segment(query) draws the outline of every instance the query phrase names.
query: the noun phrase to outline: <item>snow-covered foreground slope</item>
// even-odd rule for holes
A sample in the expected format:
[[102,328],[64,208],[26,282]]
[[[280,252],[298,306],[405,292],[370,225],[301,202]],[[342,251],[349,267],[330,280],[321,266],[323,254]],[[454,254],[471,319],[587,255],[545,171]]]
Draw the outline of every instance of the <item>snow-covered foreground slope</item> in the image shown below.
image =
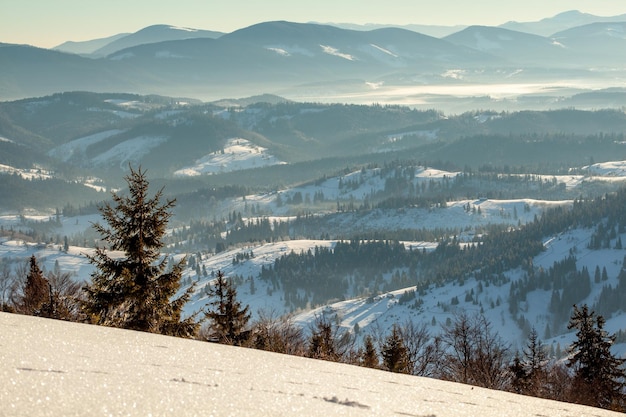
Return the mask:
[[247,416],[287,415],[314,416],[358,415],[457,416],[616,416],[620,414],[598,409],[522,396],[436,380],[396,374],[353,366],[137,332],[0,313],[0,386],[0,414],[14,416],[184,415]]

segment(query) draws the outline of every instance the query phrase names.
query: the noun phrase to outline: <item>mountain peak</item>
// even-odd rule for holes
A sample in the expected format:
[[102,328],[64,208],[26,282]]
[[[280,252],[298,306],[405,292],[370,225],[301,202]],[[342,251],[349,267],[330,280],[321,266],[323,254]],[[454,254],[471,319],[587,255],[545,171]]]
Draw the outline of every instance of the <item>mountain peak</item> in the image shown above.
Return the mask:
[[592,16],[589,14],[580,12],[579,10],[568,10],[570,11],[566,11],[559,13],[551,18],[547,18],[542,20],[548,20],[552,19],[557,20],[565,20],[575,18],[579,18],[583,16]]

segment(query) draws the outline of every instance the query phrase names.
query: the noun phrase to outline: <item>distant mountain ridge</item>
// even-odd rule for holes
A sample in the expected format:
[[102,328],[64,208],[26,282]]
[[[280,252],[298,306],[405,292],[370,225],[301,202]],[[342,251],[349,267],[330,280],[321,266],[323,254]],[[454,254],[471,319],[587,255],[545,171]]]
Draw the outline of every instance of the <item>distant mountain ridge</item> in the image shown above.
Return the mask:
[[471,26],[441,39],[394,26],[365,31],[346,29],[329,25],[275,21],[256,24],[227,34],[162,25],[151,26],[101,45],[105,40],[79,45],[65,45],[74,50],[94,49],[88,57],[20,45],[3,45],[0,49],[0,98],[9,100],[78,90],[100,92],[121,91],[172,96],[182,96],[211,101],[227,97],[273,94],[295,99],[330,94],[367,99],[370,92],[380,88],[444,85],[510,83],[513,75],[516,82],[532,83],[593,77],[596,88],[614,87],[615,71],[623,71],[626,55],[614,53],[626,47],[626,38],[619,35],[624,28],[621,22],[596,22],[588,26],[570,27],[577,22],[585,22],[596,17],[578,12],[567,12],[541,22],[557,22],[564,31],[554,33],[559,37],[547,37],[501,27]]
[[619,22],[626,21],[626,14],[615,16],[611,16],[603,17],[581,12],[577,10],[571,10],[556,15],[552,17],[543,19],[535,22],[517,22],[513,21],[502,24],[500,27],[507,29],[530,33],[542,36],[550,36],[558,32],[575,27],[598,22]]
[[[0,77],[0,96],[10,99],[50,94],[61,91],[83,90],[99,92],[122,91],[217,99],[224,97],[270,93],[295,85],[311,83],[331,83],[357,79],[363,86],[365,81],[398,71],[440,73],[450,66],[458,66],[479,68],[487,62],[497,62],[498,58],[439,39],[402,29],[388,28],[365,32],[347,30],[329,26],[283,22],[265,22],[214,39],[204,37],[142,44],[119,50],[99,59],[91,59],[30,47],[0,48],[0,61],[5,64]],[[82,82],[87,77],[91,82]],[[24,58],[27,50],[29,58]]]

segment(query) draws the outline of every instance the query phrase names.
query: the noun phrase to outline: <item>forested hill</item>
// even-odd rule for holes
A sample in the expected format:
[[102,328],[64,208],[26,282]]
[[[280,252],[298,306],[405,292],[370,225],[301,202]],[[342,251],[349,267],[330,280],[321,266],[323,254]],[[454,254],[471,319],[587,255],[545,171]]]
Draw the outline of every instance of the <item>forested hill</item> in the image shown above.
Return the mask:
[[[568,110],[507,112],[477,111],[448,116],[433,110],[421,111],[402,106],[297,103],[274,97],[261,96],[256,99],[273,101],[238,104],[227,101],[204,103],[186,99],[126,94],[100,94],[81,92],[70,92],[45,97],[0,103],[0,164],[22,169],[38,167],[54,171],[66,177],[95,176],[120,185],[119,171],[127,169],[128,163],[141,164],[156,177],[184,176],[185,170],[211,155],[234,151],[228,148],[229,140],[240,138],[249,142],[248,153],[263,150],[263,158],[237,169],[262,169],[253,179],[275,187],[279,178],[289,178],[295,172],[299,181],[314,180],[323,174],[330,175],[348,164],[382,163],[397,158],[447,162],[459,168],[469,167],[475,170],[483,166],[561,169],[625,157],[623,133],[626,129],[626,114],[616,110],[583,111],[572,109]],[[240,181],[237,174],[225,169],[210,172],[221,183]],[[272,157],[288,165],[284,167],[266,167]]]
[[[540,217],[516,230],[494,226],[481,238],[471,242],[462,241],[453,236],[444,239],[432,253],[412,248],[395,241],[366,241],[356,238],[350,241],[339,242],[331,249],[322,246],[302,253],[288,253],[277,259],[273,265],[262,268],[260,277],[285,293],[285,300],[294,308],[301,308],[310,303],[314,305],[333,299],[339,299],[376,290],[386,292],[412,287],[423,296],[427,288],[455,283],[461,285],[472,277],[484,285],[501,285],[511,283],[505,272],[521,268],[525,271],[525,277],[511,287],[509,302],[513,316],[517,314],[516,305],[525,299],[527,294],[537,288],[555,291],[559,296],[551,308],[561,318],[554,321],[562,326],[571,305],[581,302],[590,294],[591,287],[589,271],[582,271],[585,278],[577,279],[569,270],[559,273],[545,273],[533,267],[532,259],[538,256],[545,248],[544,243],[547,238],[577,228],[595,228],[588,249],[623,248],[620,235],[626,232],[626,214],[623,209],[626,202],[626,187],[617,192],[589,200],[575,200],[571,208],[557,207],[548,210]],[[604,298],[612,301],[605,303],[598,301],[597,307],[608,316],[626,306],[610,294],[622,294],[626,289],[626,276],[620,275],[618,288],[608,287]],[[406,301],[414,302],[414,292]],[[596,283],[602,278],[595,276]],[[391,279],[382,279],[389,274]]]

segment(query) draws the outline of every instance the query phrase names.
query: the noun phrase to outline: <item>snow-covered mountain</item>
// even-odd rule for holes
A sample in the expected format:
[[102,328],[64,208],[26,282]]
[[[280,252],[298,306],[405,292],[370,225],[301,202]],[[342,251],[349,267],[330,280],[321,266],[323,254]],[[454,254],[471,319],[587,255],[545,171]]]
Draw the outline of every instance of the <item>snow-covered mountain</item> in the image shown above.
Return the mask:
[[541,415],[560,417],[579,415],[616,416],[621,414],[604,410],[535,398],[442,381],[392,373],[349,365],[131,331],[0,313],[0,328],[3,334],[3,348],[0,354],[0,401],[8,415],[26,415],[34,417],[53,415],[230,415],[243,416],[276,415],[325,416],[334,415],[361,416],[435,415],[440,417],[466,415],[490,417]]

